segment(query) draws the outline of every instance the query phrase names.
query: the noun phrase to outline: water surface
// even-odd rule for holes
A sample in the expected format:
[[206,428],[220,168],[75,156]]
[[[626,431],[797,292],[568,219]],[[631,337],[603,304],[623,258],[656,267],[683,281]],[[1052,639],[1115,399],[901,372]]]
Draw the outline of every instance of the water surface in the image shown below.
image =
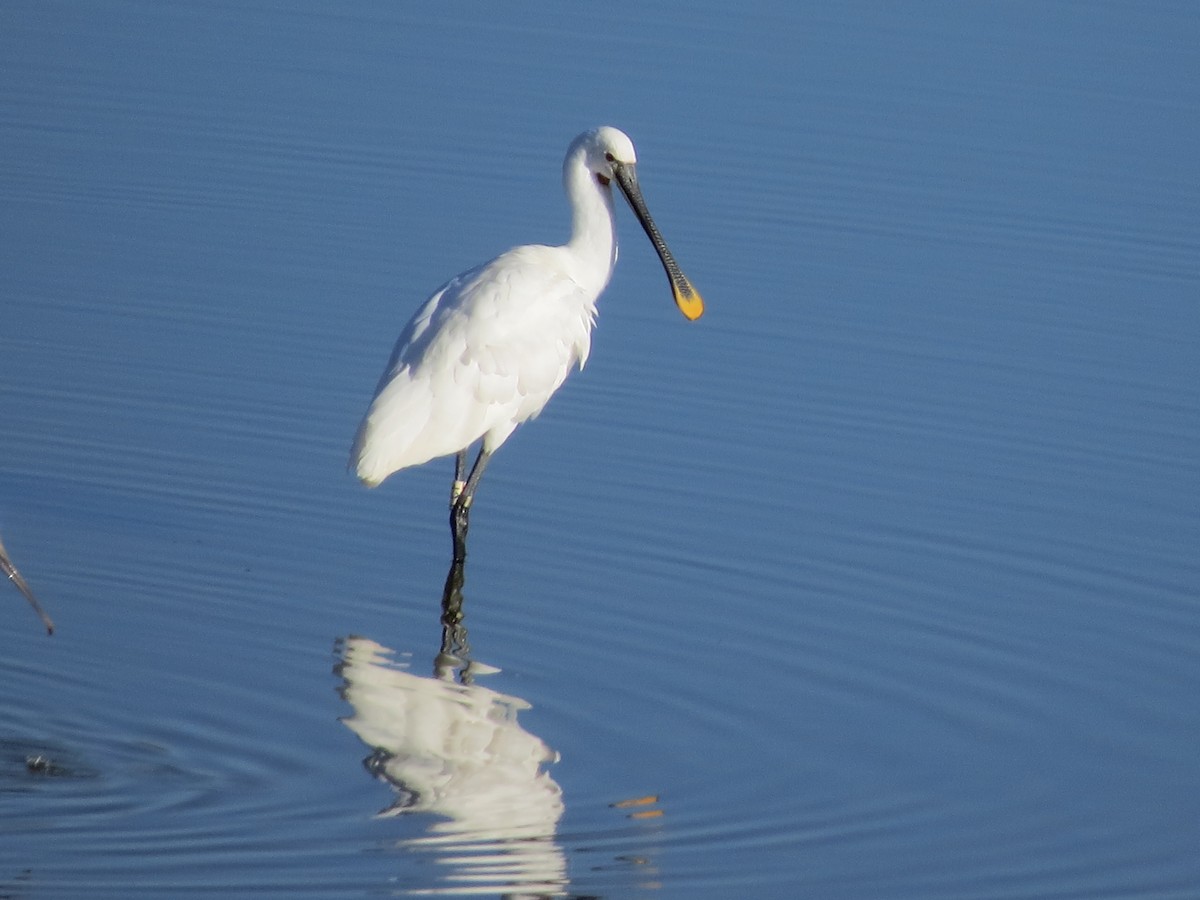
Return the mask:
[[[0,598],[0,894],[24,897],[353,897],[418,893],[702,897],[1191,897],[1199,894],[1200,507],[1200,226],[1200,16],[1189,4],[849,5],[833,10],[764,3],[731,16],[727,4],[411,11],[387,3],[26,3],[8,4],[0,34],[0,410],[0,536],[59,628],[47,639],[16,590]],[[588,367],[498,453],[479,492],[460,607],[444,624],[449,460],[404,473],[369,493],[344,473],[347,446],[397,332],[433,286],[516,242],[563,240],[569,224],[558,176],[564,147],[580,129],[608,122],[634,136],[649,206],[709,308],[698,324],[682,320],[633,217],[621,209],[622,261],[605,297]]]

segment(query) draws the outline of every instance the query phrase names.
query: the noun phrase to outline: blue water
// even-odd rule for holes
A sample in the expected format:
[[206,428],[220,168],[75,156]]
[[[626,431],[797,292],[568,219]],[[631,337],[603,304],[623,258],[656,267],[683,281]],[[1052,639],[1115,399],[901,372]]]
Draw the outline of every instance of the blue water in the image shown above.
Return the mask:
[[[0,537],[59,627],[48,639],[16,590],[0,592],[0,895],[19,897],[362,897],[382,894],[872,898],[1200,897],[1200,354],[1200,13],[1190,4],[769,4],[445,6],[420,12],[395,3],[38,2],[6,3],[0,37]],[[682,320],[632,215],[618,210],[623,249],[585,368],[497,454],[478,492],[458,619],[443,624],[450,461],[430,463],[368,492],[344,472],[349,442],[400,327],[434,286],[513,244],[566,238],[561,156],[575,133],[608,122],[634,137],[649,207],[709,308],[697,324]]]

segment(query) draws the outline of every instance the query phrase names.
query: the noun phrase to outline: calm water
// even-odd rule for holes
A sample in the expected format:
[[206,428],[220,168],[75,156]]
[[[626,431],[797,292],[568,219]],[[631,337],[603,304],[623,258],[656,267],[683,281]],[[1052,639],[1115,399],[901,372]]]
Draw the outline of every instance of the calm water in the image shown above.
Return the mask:
[[[988,898],[1200,897],[1200,179],[1200,16],[1193,4],[798,4],[529,5],[507,13],[386,3],[9,2],[0,30],[0,535],[60,629],[47,639],[15,590],[0,594],[0,895],[15,897],[361,897],[411,893],[693,897]],[[568,221],[558,177],[565,144],[581,129],[607,121],[634,136],[650,208],[710,307],[694,326],[676,313],[651,250],[622,208],[623,260],[604,300],[591,363],[496,458],[479,492],[458,626],[443,628],[448,460],[405,473],[369,493],[344,473],[347,445],[400,326],[440,280],[517,242],[562,240]]]

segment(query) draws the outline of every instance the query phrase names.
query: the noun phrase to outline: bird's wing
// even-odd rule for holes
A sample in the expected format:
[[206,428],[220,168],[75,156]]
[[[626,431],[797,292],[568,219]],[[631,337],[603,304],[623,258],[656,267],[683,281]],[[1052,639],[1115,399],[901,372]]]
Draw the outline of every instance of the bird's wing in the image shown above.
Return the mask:
[[[474,385],[481,401],[493,404],[517,404],[524,409],[531,401],[539,411],[576,363],[586,359],[590,345],[590,333],[595,317],[595,302],[560,266],[561,247],[526,246],[507,252],[485,270],[460,309],[464,350],[455,363],[462,368],[458,375],[480,378]],[[516,421],[529,417],[528,411]]]
[[424,304],[403,331],[356,440],[352,461],[361,479],[374,485],[396,470],[459,451],[485,435],[490,450],[497,448],[520,422],[538,413],[562,382],[573,364],[586,358],[595,311],[594,301],[559,266],[554,247],[519,247],[448,282]]

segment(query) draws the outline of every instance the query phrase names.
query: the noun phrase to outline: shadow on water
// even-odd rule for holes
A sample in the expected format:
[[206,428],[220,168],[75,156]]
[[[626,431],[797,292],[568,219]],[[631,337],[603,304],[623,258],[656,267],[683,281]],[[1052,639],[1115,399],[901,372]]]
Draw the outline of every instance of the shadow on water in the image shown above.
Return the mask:
[[568,885],[567,860],[555,836],[564,810],[562,790],[545,768],[560,758],[546,743],[520,726],[516,716],[531,705],[519,698],[497,692],[476,682],[477,677],[499,671],[471,658],[463,608],[464,560],[456,559],[450,567],[442,598],[442,639],[429,676],[418,675],[394,658],[393,650],[365,637],[351,636],[337,640],[340,694],[354,711],[341,721],[372,750],[363,763],[369,772],[392,787],[397,798],[377,815],[383,818],[423,812],[439,817],[422,836],[398,842],[398,849],[430,855],[445,868],[436,886],[421,885],[420,894],[511,893],[526,896],[563,896]]

